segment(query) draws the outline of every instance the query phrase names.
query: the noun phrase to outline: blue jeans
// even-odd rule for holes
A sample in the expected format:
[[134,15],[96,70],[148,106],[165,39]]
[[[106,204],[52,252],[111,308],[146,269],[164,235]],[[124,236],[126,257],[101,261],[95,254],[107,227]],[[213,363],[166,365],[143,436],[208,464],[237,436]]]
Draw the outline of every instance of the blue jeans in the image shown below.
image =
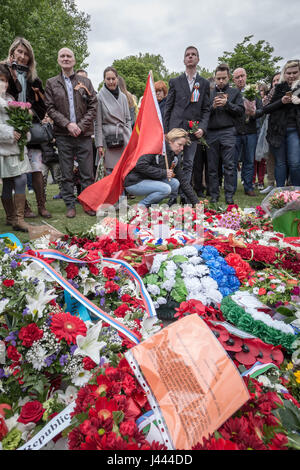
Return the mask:
[[253,189],[253,182],[254,168],[255,154],[257,142],[257,134],[249,134],[245,135],[237,135],[236,138],[235,161],[235,176],[234,193],[237,188],[237,182],[238,176],[237,167],[240,153],[242,152],[242,167],[241,178],[243,182],[245,192],[252,191]]
[[138,196],[147,196],[138,203],[147,207],[148,207],[152,204],[158,203],[165,198],[170,197],[172,198],[177,196],[178,192],[179,184],[180,184],[178,180],[172,177],[169,182],[168,178],[161,181],[146,179],[125,188],[128,194]]
[[300,186],[300,140],[298,132],[296,128],[288,128],[285,135],[284,139],[279,148],[276,148],[270,145],[270,152],[274,155],[275,159],[275,178],[277,187],[284,187],[287,179],[289,177],[292,186]]

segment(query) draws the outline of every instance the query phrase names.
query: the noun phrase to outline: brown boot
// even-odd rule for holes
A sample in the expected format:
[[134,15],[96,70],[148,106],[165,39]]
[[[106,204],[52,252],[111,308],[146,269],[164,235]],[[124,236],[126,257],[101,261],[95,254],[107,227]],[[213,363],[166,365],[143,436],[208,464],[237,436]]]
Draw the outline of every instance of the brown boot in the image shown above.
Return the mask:
[[37,202],[38,210],[39,215],[46,218],[51,218],[52,216],[50,212],[46,209],[45,204],[46,199],[45,197],[44,182],[42,172],[34,172],[32,175],[32,185],[35,192]]
[[5,200],[2,196],[1,198],[2,204],[6,214],[6,225],[11,226],[13,225],[15,218],[15,210],[14,201],[12,198],[6,199]]
[[25,202],[26,198],[25,194],[15,194],[14,198],[15,208],[15,220],[13,224],[13,229],[17,231],[29,232],[28,231],[28,225],[24,220],[24,216]]
[[32,210],[26,198],[25,202],[24,215],[25,218],[36,218],[37,216]]

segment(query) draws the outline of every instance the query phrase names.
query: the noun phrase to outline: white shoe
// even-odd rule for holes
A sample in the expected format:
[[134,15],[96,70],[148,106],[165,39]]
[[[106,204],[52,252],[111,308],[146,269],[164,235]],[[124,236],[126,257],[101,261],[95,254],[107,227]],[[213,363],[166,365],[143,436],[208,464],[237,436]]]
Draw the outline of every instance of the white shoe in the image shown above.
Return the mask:
[[273,190],[274,188],[274,186],[270,186],[272,185],[269,186],[264,189],[260,190],[261,195],[262,194],[266,194]]

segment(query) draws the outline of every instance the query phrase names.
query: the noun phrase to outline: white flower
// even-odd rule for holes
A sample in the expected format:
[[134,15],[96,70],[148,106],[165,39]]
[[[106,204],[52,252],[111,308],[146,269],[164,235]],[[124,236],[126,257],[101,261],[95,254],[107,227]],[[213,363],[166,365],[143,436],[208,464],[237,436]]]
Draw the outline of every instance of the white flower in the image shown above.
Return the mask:
[[48,355],[47,351],[41,345],[37,344],[36,344],[33,351],[32,348],[28,351],[26,355],[26,359],[32,364],[33,368],[39,371],[44,367],[45,367],[45,363],[44,362],[46,358]]
[[201,284],[200,280],[196,277],[192,277],[190,278],[184,278],[184,283],[188,292],[196,292],[201,290]]
[[44,282],[39,282],[36,287],[34,298],[30,295],[26,294],[27,307],[32,315],[33,316],[37,315],[39,319],[42,317],[44,308],[49,302],[57,297],[54,293],[56,291],[53,289],[47,291]]
[[175,279],[169,279],[165,280],[162,284],[161,287],[169,292],[171,291],[175,284]]
[[90,379],[92,377],[92,373],[82,368],[78,371],[77,370],[77,375],[73,376],[71,379],[72,382],[75,386],[80,387],[84,386]]
[[6,360],[5,359],[6,354],[4,353],[6,353],[6,349],[4,341],[0,340],[0,364],[5,364]]
[[150,294],[156,296],[160,294],[160,289],[157,285],[153,284],[148,284],[147,286],[147,290],[149,293]]
[[61,390],[57,391],[55,394],[57,395],[58,401],[67,405],[71,404],[76,398],[77,396],[78,391],[76,387],[70,385],[66,388],[65,392]]
[[162,262],[166,260],[168,256],[167,254],[159,254],[155,256],[151,267],[150,269],[150,273],[157,273],[159,270],[162,263]]
[[195,272],[198,277],[201,277],[209,274],[210,272],[209,268],[205,265],[204,264],[200,264],[200,265],[195,266]]
[[253,289],[253,293],[256,295],[258,295],[259,291],[259,288],[255,287]]
[[257,379],[259,383],[261,383],[263,386],[271,388],[273,387],[271,382],[268,377],[264,376],[265,375],[260,375]]
[[189,263],[184,263],[181,265],[182,275],[184,277],[195,277],[196,275],[196,267],[193,265]]
[[80,267],[78,274],[82,279],[86,279],[89,275],[89,269],[85,266],[81,266],[83,267]]
[[88,277],[81,283],[81,287],[83,287],[83,295],[86,296],[91,292],[92,293],[96,292],[95,291],[96,284],[98,284],[96,280],[94,278],[90,277]]
[[9,299],[2,299],[0,302],[0,315],[3,312],[6,306],[9,301]]
[[158,297],[157,300],[157,301],[159,305],[163,305],[167,303],[167,302],[166,298],[162,297]]
[[100,361],[100,350],[107,344],[103,341],[99,342],[98,339],[100,332],[102,328],[102,322],[98,321],[96,324],[87,330],[86,336],[79,335],[76,337],[76,341],[78,348],[75,350],[74,355],[78,355],[79,354],[83,356],[88,356],[98,365]]
[[280,285],[274,290],[277,292],[281,293],[285,292],[286,288],[285,290],[285,286],[281,285]]
[[30,263],[26,268],[22,270],[20,274],[25,280],[29,281],[32,279],[38,279],[41,281],[53,282],[53,280],[51,276],[46,272],[44,268],[35,262],[30,262]]

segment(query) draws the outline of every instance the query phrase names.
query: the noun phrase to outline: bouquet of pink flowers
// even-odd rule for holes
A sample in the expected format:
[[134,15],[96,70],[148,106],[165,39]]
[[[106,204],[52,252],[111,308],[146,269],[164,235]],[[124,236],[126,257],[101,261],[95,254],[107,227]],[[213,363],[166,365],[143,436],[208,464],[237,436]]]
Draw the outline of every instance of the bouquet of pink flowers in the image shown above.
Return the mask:
[[27,140],[27,134],[30,129],[32,125],[32,116],[29,111],[31,107],[31,103],[25,102],[9,101],[7,107],[5,108],[8,114],[9,118],[6,122],[13,127],[15,131],[21,135],[18,141],[18,145],[20,150],[20,161],[24,160],[24,150]]
[[289,203],[294,201],[298,201],[298,199],[300,203],[300,193],[299,189],[294,191],[285,191],[275,192],[273,196],[269,199],[269,204],[272,209],[279,209],[284,207]]

